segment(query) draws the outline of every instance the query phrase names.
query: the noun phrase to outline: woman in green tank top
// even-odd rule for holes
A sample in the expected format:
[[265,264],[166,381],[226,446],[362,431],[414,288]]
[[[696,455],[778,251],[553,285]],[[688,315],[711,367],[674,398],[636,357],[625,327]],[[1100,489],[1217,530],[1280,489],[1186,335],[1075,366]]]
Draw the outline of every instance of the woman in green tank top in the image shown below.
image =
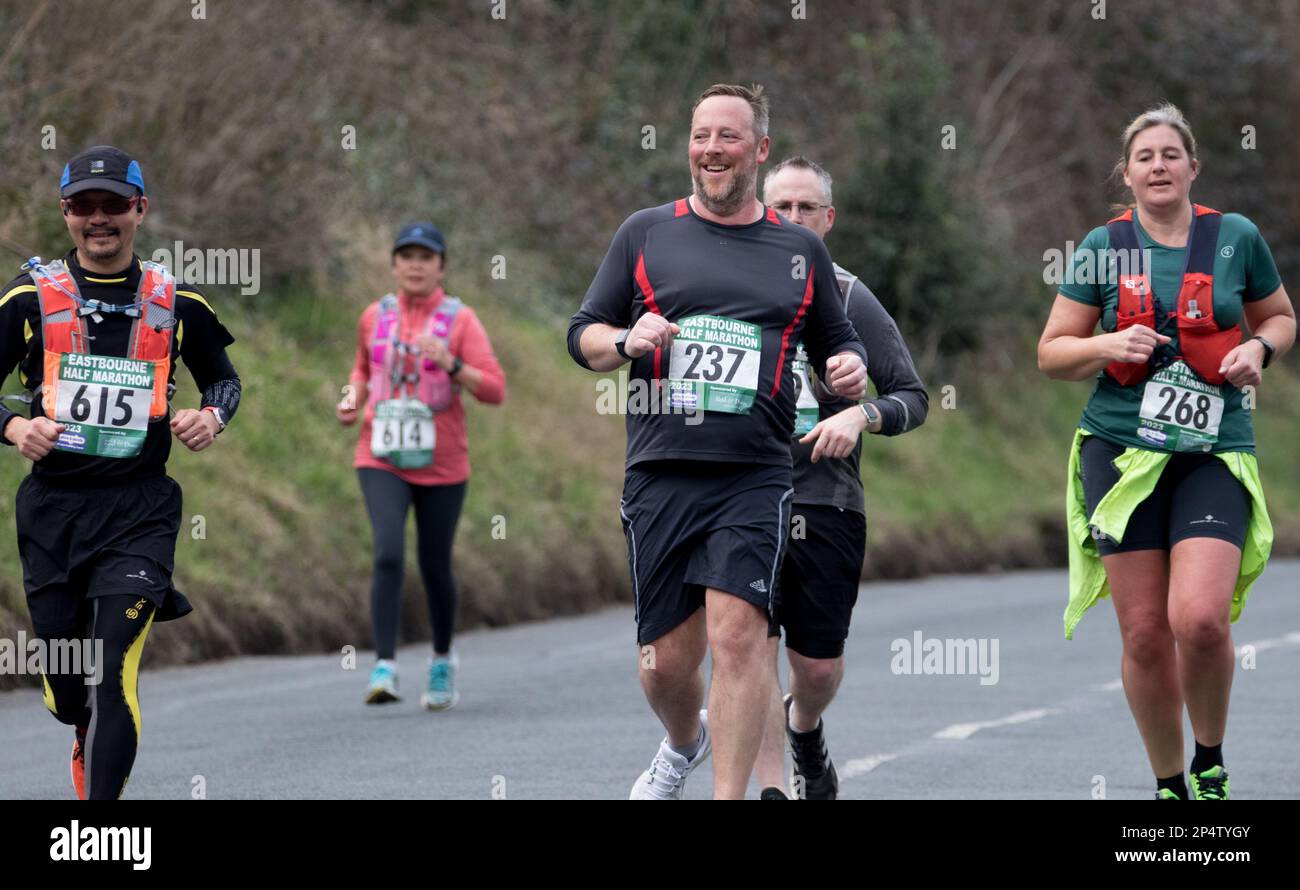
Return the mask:
[[[1189,192],[1199,170],[1195,139],[1179,109],[1167,104],[1141,114],[1125,129],[1117,172],[1134,195],[1131,211],[1090,233],[1074,256],[1071,279],[1060,288],[1038,347],[1038,367],[1056,380],[1098,379],[1074,440],[1067,491],[1071,594],[1065,617],[1067,638],[1088,607],[1112,592],[1123,643],[1123,686],[1157,780],[1157,799],[1227,799],[1228,785],[1222,750],[1235,659],[1230,628],[1266,561],[1273,537],[1258,477],[1249,407],[1263,368],[1289,350],[1295,338],[1295,315],[1265,242],[1249,219],[1192,204]],[[1196,734],[1190,795],[1183,771],[1183,708]],[[1254,336],[1244,339],[1237,325],[1245,325]]]

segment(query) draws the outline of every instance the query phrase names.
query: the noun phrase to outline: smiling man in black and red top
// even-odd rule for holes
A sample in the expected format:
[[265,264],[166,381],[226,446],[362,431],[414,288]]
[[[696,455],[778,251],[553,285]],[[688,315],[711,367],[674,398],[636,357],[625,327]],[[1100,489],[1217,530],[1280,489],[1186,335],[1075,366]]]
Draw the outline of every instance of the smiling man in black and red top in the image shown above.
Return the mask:
[[[713,750],[716,798],[742,798],[757,753],[772,676],[764,655],[788,523],[792,490],[789,442],[793,429],[795,398],[791,364],[800,339],[831,388],[847,398],[862,398],[866,389],[865,351],[846,317],[830,257],[818,235],[764,208],[756,198],[757,170],[769,153],[767,98],[760,87],[715,85],[704,92],[694,107],[688,153],[694,188],[691,197],[635,213],[621,225],[568,331],[568,345],[575,362],[604,373],[631,361],[631,381],[655,392],[635,414],[629,399],[626,477],[621,509],[633,582],[643,690],[668,733],[655,757],[632,789],[631,799],[680,799],[686,777]],[[702,665],[707,649],[713,655],[708,715],[699,710],[704,696]]]
[[[200,293],[176,282],[169,269],[134,256],[134,238],[149,208],[139,162],[112,146],[95,146],[75,156],[64,169],[59,201],[74,248],[56,261],[28,260],[21,275],[0,290],[0,381],[18,366],[21,382],[32,392],[30,418],[0,406],[0,440],[34,463],[17,491],[15,516],[24,587],[34,631],[52,653],[51,641],[92,640],[97,648],[94,683],[66,666],[44,665],[45,703],[59,720],[76,727],[71,766],[74,786],[80,798],[115,799],[121,795],[134,762],[141,725],[136,685],[143,646],[152,622],[182,617],[191,605],[172,586],[174,554],[183,509],[180,486],[165,474],[173,435],[194,452],[205,450],[234,414],[240,398],[240,382],[224,348],[234,341]],[[177,360],[185,362],[202,394],[202,407],[170,410]]]

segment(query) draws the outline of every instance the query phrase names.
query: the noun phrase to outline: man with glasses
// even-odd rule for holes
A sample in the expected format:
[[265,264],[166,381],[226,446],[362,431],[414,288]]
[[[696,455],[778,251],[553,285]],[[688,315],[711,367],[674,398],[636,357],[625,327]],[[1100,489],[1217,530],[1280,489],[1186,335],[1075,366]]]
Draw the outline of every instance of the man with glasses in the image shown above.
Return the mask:
[[[150,207],[139,163],[116,147],[96,145],[73,158],[62,171],[60,206],[74,247],[59,260],[43,263],[36,256],[23,265],[23,273],[0,290],[0,381],[18,367],[20,380],[29,392],[30,418],[0,405],[0,439],[33,463],[17,492],[15,513],[24,586],[34,632],[44,644],[48,662],[42,666],[46,704],[58,720],[75,727],[71,772],[78,798],[115,799],[122,794],[135,759],[140,729],[137,678],[143,645],[152,622],[179,618],[192,607],[172,585],[175,545],[181,522],[182,490],[164,471],[173,435],[192,451],[204,451],[232,418],[240,400],[241,384],[224,348],[234,341],[201,294],[176,282],[168,268],[135,257],[133,240]],[[177,358],[185,362],[202,394],[201,408],[170,411]],[[66,664],[52,655],[72,648],[55,641],[70,641],[93,651],[94,675],[86,676],[87,665]]]
[[[811,372],[800,348],[796,365],[797,392],[795,438],[791,445],[794,487],[790,540],[781,573],[777,614],[785,630],[791,690],[783,706],[778,683],[770,704],[767,725],[756,768],[763,799],[783,799],[782,736],[788,737],[793,755],[796,795],[805,799],[835,799],[839,783],[825,743],[821,715],[833,698],[843,675],[843,654],[864,560],[866,528],[863,485],[860,476],[861,432],[894,436],[918,427],[926,417],[929,399],[895,322],[866,285],[836,263],[833,268],[844,302],[845,313],[871,356],[867,372],[878,396],[861,404],[829,392]],[[824,238],[835,222],[831,177],[822,167],[800,155],[775,165],[764,178],[764,203]],[[776,665],[779,636],[770,639],[772,664]]]

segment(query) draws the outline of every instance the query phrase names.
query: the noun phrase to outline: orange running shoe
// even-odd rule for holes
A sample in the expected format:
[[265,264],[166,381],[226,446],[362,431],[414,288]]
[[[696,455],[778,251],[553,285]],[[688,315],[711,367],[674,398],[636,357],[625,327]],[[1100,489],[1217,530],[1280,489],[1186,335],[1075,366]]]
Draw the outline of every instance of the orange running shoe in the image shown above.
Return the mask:
[[71,758],[71,777],[77,797],[81,800],[87,800],[85,784],[85,732],[78,727],[75,732]]

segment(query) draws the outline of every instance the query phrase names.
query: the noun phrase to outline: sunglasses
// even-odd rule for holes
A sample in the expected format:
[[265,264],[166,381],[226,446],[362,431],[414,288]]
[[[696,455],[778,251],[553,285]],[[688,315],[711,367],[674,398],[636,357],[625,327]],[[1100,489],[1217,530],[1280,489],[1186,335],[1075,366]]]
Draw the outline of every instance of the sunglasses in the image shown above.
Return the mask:
[[70,214],[77,217],[88,217],[94,215],[99,209],[109,216],[128,213],[139,202],[139,196],[129,197],[115,196],[99,199],[95,199],[79,196],[74,196],[64,200],[64,205]]

